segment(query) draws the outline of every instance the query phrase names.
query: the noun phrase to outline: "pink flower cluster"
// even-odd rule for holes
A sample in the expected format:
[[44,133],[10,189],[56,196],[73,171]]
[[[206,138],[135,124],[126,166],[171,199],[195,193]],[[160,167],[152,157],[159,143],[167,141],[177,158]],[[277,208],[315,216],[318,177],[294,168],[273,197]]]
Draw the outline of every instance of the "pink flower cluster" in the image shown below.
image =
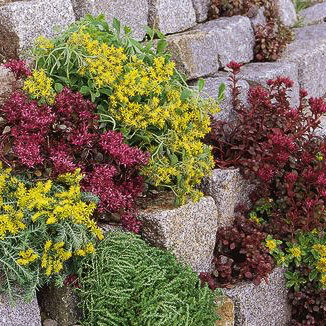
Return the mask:
[[12,71],[17,79],[31,75],[31,71],[28,67],[25,61],[13,59],[5,63],[4,66]]
[[2,142],[2,150],[8,145],[12,148],[10,153],[2,151],[2,155],[8,161],[15,161],[14,167],[18,169],[36,169],[49,177],[72,171],[80,167],[85,175],[82,185],[84,191],[92,192],[99,197],[100,201],[98,208],[99,213],[119,214],[122,224],[130,231],[139,232],[140,224],[135,217],[136,213],[135,200],[142,193],[144,181],[139,172],[140,168],[148,163],[149,154],[142,152],[139,148],[131,147],[123,142],[123,134],[114,131],[100,132],[97,115],[94,114],[95,108],[93,103],[84,99],[80,93],[64,88],[56,97],[54,106],[39,105],[36,101],[30,100],[23,92],[14,92],[6,102],[0,107],[0,111],[10,129],[9,136],[3,137]]

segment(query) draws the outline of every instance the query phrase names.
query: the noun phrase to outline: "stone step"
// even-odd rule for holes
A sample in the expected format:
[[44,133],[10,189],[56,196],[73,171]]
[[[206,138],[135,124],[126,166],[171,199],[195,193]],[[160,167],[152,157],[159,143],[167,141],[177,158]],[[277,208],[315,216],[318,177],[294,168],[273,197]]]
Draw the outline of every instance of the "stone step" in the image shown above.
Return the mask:
[[133,32],[133,36],[138,40],[142,40],[145,35],[145,30],[144,26],[147,26],[149,6],[147,0],[121,0],[117,1],[89,0],[72,0],[72,2],[77,19],[84,17],[88,13],[94,15],[104,14],[110,26],[114,17],[121,21],[122,25],[127,25],[131,28]]
[[291,309],[287,300],[287,289],[285,283],[284,270],[277,267],[269,277],[269,281],[268,285],[264,280],[260,285],[257,286],[252,283],[244,282],[231,289],[223,289],[224,294],[232,299],[234,304],[235,320],[235,326],[287,326],[291,320]]
[[153,204],[148,208],[140,212],[139,218],[143,223],[143,227],[142,236],[152,244],[162,248],[171,249],[179,260],[187,263],[197,272],[209,272],[213,269],[211,264],[216,240],[216,235],[218,224],[218,212],[214,200],[210,197],[203,197],[198,203],[189,203],[178,208],[174,208],[172,203],[168,205],[165,201],[162,205],[158,204]]
[[245,204],[250,202],[249,198],[250,192],[254,189],[241,175],[239,169],[214,169],[210,177],[205,178],[202,183],[202,189],[205,195],[212,197],[216,206],[218,214],[218,227],[225,227],[230,226],[233,224],[235,217],[235,210],[239,204]]
[[234,17],[221,18],[201,24],[187,32],[169,36],[168,39],[169,47],[173,54],[173,58],[176,62],[177,68],[185,74],[189,80],[216,74],[220,68],[225,67],[231,60],[245,63],[253,60],[254,38],[253,30],[249,18],[240,16],[232,16]]
[[325,71],[326,61],[326,23],[294,29],[296,36],[295,41],[288,45],[280,60],[278,61],[296,63],[298,67],[298,77],[300,86],[306,89],[309,95],[314,97],[323,96],[326,92],[326,75]]
[[0,6],[0,55],[9,58],[17,57],[19,55],[28,48],[32,46],[35,38],[41,35],[48,37],[52,37],[54,33],[53,27],[63,28],[76,20],[70,0],[54,0],[50,1],[44,0],[39,0],[37,1],[19,1],[13,2]]
[[284,25],[289,26],[293,26],[297,21],[297,17],[295,8],[292,0],[275,0],[276,8],[278,9],[278,13],[280,18],[280,20]]
[[202,22],[206,20],[207,20],[209,8],[210,8],[211,0],[192,0],[196,15],[197,22]]
[[8,297],[1,294],[0,297],[0,325],[7,326],[41,326],[41,320],[39,307],[36,298],[31,301],[30,303],[26,303],[22,300],[17,300],[14,307],[11,305]]
[[196,25],[196,15],[195,10],[193,6],[192,0],[149,0],[150,7],[149,16],[149,25],[158,29],[164,34],[168,34],[180,32],[184,31]]
[[321,2],[323,3],[319,3],[300,11],[299,16],[300,16],[302,20],[304,25],[311,25],[326,22],[326,2]]
[[9,94],[12,90],[12,86],[15,81],[14,75],[6,68],[2,65],[0,65],[0,105],[2,104],[5,99]]

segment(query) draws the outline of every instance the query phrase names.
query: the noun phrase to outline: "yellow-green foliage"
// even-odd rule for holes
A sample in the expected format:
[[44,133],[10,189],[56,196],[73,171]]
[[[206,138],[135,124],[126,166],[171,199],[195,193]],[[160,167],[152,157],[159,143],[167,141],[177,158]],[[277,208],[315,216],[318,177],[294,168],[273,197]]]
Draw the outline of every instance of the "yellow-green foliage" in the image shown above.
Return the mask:
[[[273,239],[270,235],[266,239],[266,246],[275,259],[278,264],[289,269],[286,273],[287,281],[287,285],[290,287],[294,287],[297,292],[299,290],[301,285],[305,284],[308,280],[313,282],[319,288],[326,289],[326,234],[323,232],[315,230],[315,231],[303,233],[299,233],[295,238],[293,242],[288,242],[282,245],[282,241]],[[303,274],[308,271],[309,275]]]
[[[32,295],[36,288],[52,279],[60,280],[67,273],[71,272],[68,267],[74,260],[91,253],[95,251],[94,245],[96,240],[104,238],[102,232],[91,218],[97,204],[93,202],[86,203],[82,199],[83,195],[79,187],[80,175],[78,171],[74,174],[65,175],[61,177],[61,181],[54,184],[50,180],[33,184],[25,182],[11,175],[11,169],[3,169],[0,164],[0,260],[1,270],[5,275],[6,279],[2,286],[11,294],[11,283],[15,282],[22,286],[27,296]],[[69,186],[61,182],[65,180],[69,180]]]
[[120,23],[114,20],[114,30],[109,27],[102,16],[96,18],[89,17],[73,25],[58,38],[52,41],[42,38],[38,40],[34,52],[37,69],[44,69],[54,81],[57,90],[61,89],[63,84],[80,91],[98,105],[98,111],[103,128],[121,131],[130,145],[135,145],[151,153],[150,163],[142,170],[151,186],[171,188],[180,204],[184,203],[189,196],[196,201],[202,194],[196,188],[203,176],[208,175],[213,167],[213,161],[210,147],[200,141],[210,130],[210,114],[216,113],[219,109],[215,101],[201,99],[196,92],[191,91],[175,68],[169,56],[164,50],[167,42],[162,38],[158,41],[156,50],[150,40],[147,46],[140,44],[128,36],[120,37]]

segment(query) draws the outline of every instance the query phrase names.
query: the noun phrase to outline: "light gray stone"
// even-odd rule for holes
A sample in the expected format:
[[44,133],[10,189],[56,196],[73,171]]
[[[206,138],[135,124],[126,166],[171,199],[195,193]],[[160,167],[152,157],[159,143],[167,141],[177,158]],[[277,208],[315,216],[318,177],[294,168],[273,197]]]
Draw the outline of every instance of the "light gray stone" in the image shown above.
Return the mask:
[[191,0],[149,0],[150,5],[149,16],[149,25],[158,29],[165,34],[169,34],[184,31],[196,25],[196,16],[194,8]]
[[326,20],[326,2],[321,2],[323,3],[319,3],[300,11],[299,16],[302,17],[303,23],[306,25],[310,25],[325,22]]
[[[217,98],[219,86],[223,83],[226,86],[223,100],[219,104],[221,111],[214,116],[220,120],[231,121],[235,119],[235,115],[233,109],[232,102],[231,87],[231,83],[228,77],[230,75],[226,72],[219,72],[216,76],[204,78],[205,82],[205,85],[200,95],[205,98],[208,97]],[[249,89],[249,84],[244,80],[239,80],[238,85],[240,89],[240,96],[239,98],[242,104],[247,105],[247,96]],[[189,85],[193,86],[197,84],[197,81],[192,81]]]
[[2,294],[0,296],[0,325],[7,326],[41,326],[41,320],[39,307],[36,298],[28,304],[22,300],[16,300],[15,306],[11,306],[8,297]]
[[239,62],[249,62],[253,59],[254,35],[252,27],[249,18],[240,16],[222,18],[201,24],[189,31],[181,34],[173,35],[168,38],[169,46],[175,60],[179,69],[187,75],[188,79],[195,79],[200,77],[213,75],[217,73],[220,67],[224,67],[232,60]]
[[147,0],[76,0],[72,0],[73,5],[77,19],[82,18],[85,14],[89,13],[95,15],[104,14],[109,24],[113,24],[112,23],[113,18],[117,18],[121,21],[122,25],[126,25],[130,27],[133,32],[133,36],[138,40],[142,40],[146,34],[145,27],[148,22],[148,16],[149,8]]
[[267,82],[268,80],[277,78],[278,77],[288,77],[292,80],[294,84],[292,90],[288,94],[292,106],[296,106],[299,105],[299,89],[298,72],[298,68],[296,63],[284,62],[270,62],[268,63],[251,63],[243,66],[240,71],[239,78],[245,80],[251,85],[260,85],[266,88],[268,87]]
[[296,36],[295,41],[288,45],[280,60],[280,61],[284,61],[296,63],[298,66],[298,71],[299,85],[307,90],[309,95],[314,97],[319,96],[323,96],[326,92],[326,76],[325,72],[326,60],[326,23],[295,29]]
[[293,26],[297,21],[297,17],[295,8],[292,0],[275,0],[277,9],[278,11],[279,17],[282,23],[287,26]]
[[205,178],[202,183],[202,189],[205,195],[211,196],[214,200],[217,208],[219,218],[218,219],[218,227],[232,226],[235,216],[235,210],[239,204],[249,205],[250,201],[249,196],[251,191],[253,191],[253,186],[241,176],[239,169],[214,169],[210,177]]
[[46,319],[45,321],[44,319],[43,326],[58,326],[58,323],[54,320],[50,319]]
[[252,283],[246,282],[236,286],[235,288],[223,290],[224,294],[231,298],[233,300],[235,307],[235,326],[258,326],[262,325],[275,326],[286,326],[291,320],[291,310],[287,300],[287,289],[285,283],[284,270],[280,268],[276,268],[270,276],[269,279],[269,284],[266,284],[264,280],[260,285],[257,286]]
[[264,7],[260,7],[257,12],[255,16],[251,18],[250,19],[253,26],[256,27],[258,25],[260,25],[265,26],[267,22],[264,12]]
[[9,94],[12,90],[13,84],[15,83],[15,79],[13,74],[8,69],[1,65],[0,66],[0,105]]
[[16,57],[28,48],[32,46],[35,38],[41,35],[48,37],[52,37],[54,34],[54,27],[62,29],[76,20],[70,0],[54,0],[50,1],[44,0],[38,0],[36,1],[20,1],[12,2],[0,7],[0,54],[2,54],[6,57]]
[[203,197],[198,203],[189,203],[178,208],[151,207],[140,212],[140,218],[143,223],[142,236],[154,245],[172,250],[178,259],[189,264],[197,272],[207,272],[211,271],[211,265],[216,238],[216,234],[218,222],[218,213],[214,202],[211,197]]
[[208,19],[208,12],[210,7],[211,1],[212,0],[192,0],[196,15],[197,22],[202,22]]

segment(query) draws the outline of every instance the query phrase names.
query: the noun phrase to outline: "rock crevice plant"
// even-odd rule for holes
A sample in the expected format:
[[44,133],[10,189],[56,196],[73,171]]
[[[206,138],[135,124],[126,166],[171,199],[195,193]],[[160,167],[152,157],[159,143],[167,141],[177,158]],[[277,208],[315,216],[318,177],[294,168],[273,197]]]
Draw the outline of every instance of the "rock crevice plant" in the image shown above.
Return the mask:
[[[103,16],[95,17],[88,16],[70,27],[55,40],[38,39],[34,52],[36,73],[43,70],[52,81],[52,87],[57,90],[67,86],[74,91],[78,91],[95,103],[101,129],[121,132],[129,145],[138,147],[150,153],[149,163],[142,169],[142,173],[151,187],[173,190],[177,204],[184,204],[188,198],[196,200],[202,195],[196,187],[204,176],[209,174],[213,164],[210,147],[202,143],[201,139],[210,131],[210,114],[216,113],[219,109],[215,101],[201,99],[197,93],[190,90],[181,76],[175,69],[169,55],[165,50],[167,44],[162,34],[158,32],[159,39],[154,47],[154,31],[148,30],[149,39],[147,43],[141,44],[130,37],[130,31],[125,27],[125,36],[121,37],[121,27],[119,21],[114,20],[113,27],[108,26]],[[41,98],[30,88],[31,95],[46,100],[43,96]]]

